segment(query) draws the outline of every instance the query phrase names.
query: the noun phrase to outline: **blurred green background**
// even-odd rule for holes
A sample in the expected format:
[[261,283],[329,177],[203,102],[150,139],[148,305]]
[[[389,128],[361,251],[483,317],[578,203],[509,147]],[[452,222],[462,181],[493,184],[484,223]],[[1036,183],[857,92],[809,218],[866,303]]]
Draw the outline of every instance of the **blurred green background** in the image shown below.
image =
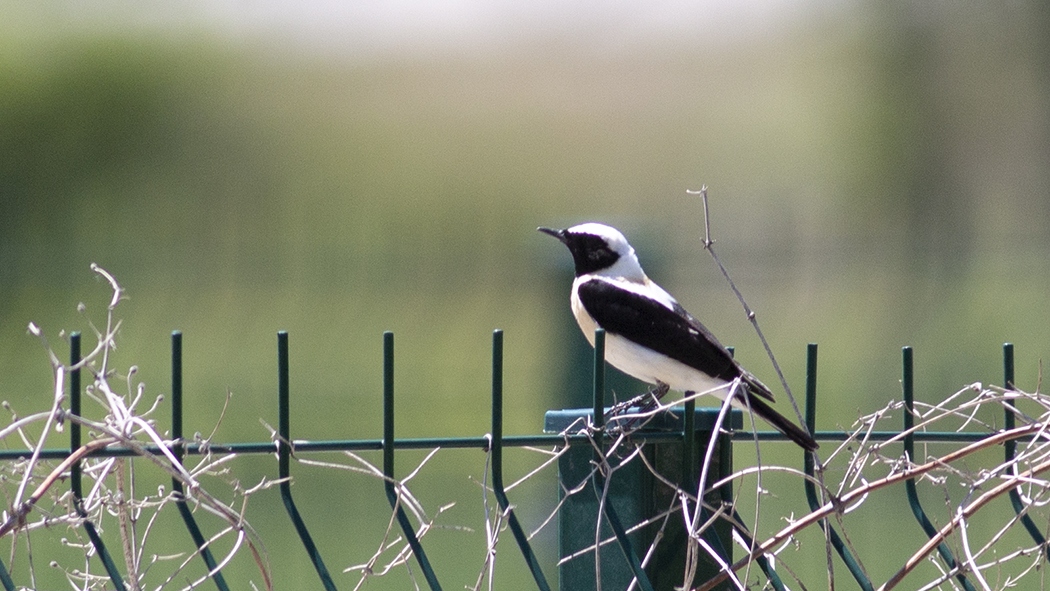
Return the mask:
[[[919,2],[716,3],[704,5],[450,3],[234,3],[0,3],[0,313],[0,396],[22,415],[50,404],[47,356],[25,328],[33,320],[63,352],[60,330],[89,330],[75,306],[86,302],[88,318],[101,323],[110,294],[88,268],[93,261],[112,272],[127,291],[116,367],[136,365],[150,395],[167,392],[170,330],[185,331],[187,432],[211,433],[229,390],[233,399],[216,441],[261,441],[276,422],[275,332],[291,332],[293,428],[296,438],[376,438],[381,433],[381,331],[397,334],[398,436],[480,435],[488,430],[490,332],[506,330],[507,433],[538,433],[545,409],[577,404],[589,374],[567,303],[571,271],[567,251],[533,229],[600,220],[621,227],[638,249],[644,266],[766,382],[777,381],[746,318],[702,246],[701,202],[685,190],[710,186],[712,228],[720,255],[754,309],[795,390],[801,393],[806,342],[821,344],[821,429],[844,427],[900,396],[899,347],[916,346],[918,398],[934,403],[972,381],[1001,382],[1000,344],[1016,342],[1018,386],[1037,388],[1050,316],[1050,41],[1050,8],[1033,0],[963,7]],[[388,514],[378,481],[297,465],[295,493],[333,572],[365,561],[380,542]],[[458,527],[432,532],[435,563],[449,588],[472,583],[482,565],[482,453],[441,453],[415,487],[430,508],[457,501],[441,522]],[[851,532],[875,578],[884,580],[919,543],[921,532],[894,497]],[[269,551],[278,588],[313,588],[313,572],[286,519],[275,490],[254,497],[249,512]],[[536,527],[557,496],[551,472],[516,495],[528,525]],[[233,467],[246,486],[276,473],[276,462],[257,456]],[[507,544],[498,569],[499,588],[515,588],[525,571]],[[797,573],[821,586],[823,551],[794,556]],[[259,579],[245,553],[227,572],[239,586]],[[40,589],[62,580],[38,547]],[[797,462],[787,445],[768,445],[763,461]],[[189,537],[175,525],[157,547],[185,549]],[[513,453],[518,477],[541,461],[536,453]],[[915,543],[885,548],[886,532],[914,534]],[[797,515],[804,507],[799,491],[776,492]],[[407,589],[403,570],[370,588]],[[548,566],[556,555],[552,530],[540,538]],[[402,475],[422,456],[398,457]],[[357,576],[339,574],[340,586],[350,588]]]

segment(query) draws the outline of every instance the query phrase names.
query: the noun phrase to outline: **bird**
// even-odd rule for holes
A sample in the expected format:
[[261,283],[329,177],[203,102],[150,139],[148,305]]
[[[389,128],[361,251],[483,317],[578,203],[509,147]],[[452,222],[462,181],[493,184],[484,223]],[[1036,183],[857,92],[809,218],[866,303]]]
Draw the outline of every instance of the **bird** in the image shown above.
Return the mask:
[[619,230],[601,223],[589,222],[562,229],[539,227],[538,231],[556,238],[568,248],[574,261],[575,275],[570,297],[571,309],[580,328],[593,347],[596,329],[600,327],[606,331],[606,360],[613,366],[629,375],[664,390],[671,389],[685,393],[710,393],[723,400],[729,394],[730,384],[739,379],[741,387],[732,401],[735,406],[751,410],[805,450],[814,451],[819,447],[812,435],[776,411],[769,403],[774,402],[773,392],[737,362],[732,355],[703,324],[681,306],[676,299],[646,275],[633,248]]

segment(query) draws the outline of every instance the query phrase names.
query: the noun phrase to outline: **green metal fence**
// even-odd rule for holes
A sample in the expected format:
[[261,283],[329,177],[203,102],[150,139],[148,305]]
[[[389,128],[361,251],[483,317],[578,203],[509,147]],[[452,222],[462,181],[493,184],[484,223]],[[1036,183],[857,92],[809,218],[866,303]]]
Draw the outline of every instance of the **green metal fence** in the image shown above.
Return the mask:
[[[295,442],[292,432],[288,333],[277,334],[277,358],[279,426],[275,442],[209,444],[208,454],[271,454],[277,451],[281,499],[323,588],[336,590],[336,585],[294,500],[289,481],[292,456],[325,451],[381,450],[386,496],[429,589],[442,589],[441,580],[401,503],[395,476],[397,451],[410,449],[475,448],[490,452],[491,487],[537,590],[550,591],[553,573],[544,572],[506,492],[503,474],[503,450],[508,447],[531,446],[572,447],[559,461],[560,479],[575,482],[586,476],[593,462],[610,461],[599,453],[610,434],[606,427],[604,332],[596,333],[592,408],[548,412],[544,434],[507,436],[503,432],[503,333],[497,330],[492,339],[491,432],[473,437],[447,438],[395,438],[394,334],[383,334],[383,438]],[[644,564],[638,548],[648,547],[652,534],[644,531],[629,533],[625,523],[640,523],[667,504],[654,491],[661,487],[641,470],[622,473],[609,489],[610,502],[598,504],[601,490],[608,484],[598,471],[590,484],[597,493],[576,495],[559,510],[561,556],[566,556],[593,541],[596,529],[606,528],[616,540],[616,547],[599,548],[604,588],[619,589],[633,583],[642,591],[672,589],[676,582],[663,574],[681,570],[686,532],[681,526],[663,532],[665,552]],[[732,440],[737,439],[783,440],[781,433],[740,431],[742,416],[735,410],[719,429],[717,409],[697,409],[691,399],[681,409],[633,434],[634,439],[646,442],[647,461],[658,462],[683,490],[695,489],[701,460],[713,432],[718,430],[710,483],[732,472]],[[70,448],[40,450],[39,458],[69,461],[69,486],[85,531],[115,590],[128,590],[115,561],[82,506],[81,457],[71,455],[83,445],[80,424],[70,422]],[[905,411],[903,446],[909,457],[914,457],[914,443],[922,441],[975,442],[987,437],[988,433],[912,432],[914,398],[912,349],[905,347],[902,360],[902,380]],[[180,462],[188,455],[205,453],[183,440],[182,335],[177,331],[171,335],[171,452]],[[815,430],[817,405],[817,345],[810,344],[807,352],[805,410],[806,425],[820,441],[841,441],[850,436],[845,432]],[[217,589],[230,589],[184,497],[177,504],[183,522]],[[820,523],[836,552],[862,590],[875,588],[833,526],[825,520]],[[595,568],[568,562],[559,567],[560,589],[595,588]],[[706,542],[720,553],[724,563],[732,564],[730,520],[704,533]],[[1045,550],[1046,541],[1040,528],[1033,522],[1016,490],[1010,493],[1011,504],[1032,539]],[[930,538],[937,534],[919,501],[913,480],[907,481],[906,492],[914,517]],[[80,414],[83,393],[79,369],[71,373],[69,383],[69,413]],[[1004,385],[1013,387],[1013,345],[1003,345]],[[143,450],[110,447],[92,450],[90,457],[133,456]],[[825,504],[811,478],[805,481],[805,492],[812,510]],[[774,589],[786,588],[763,556],[757,561]],[[706,498],[711,505],[731,501],[732,491],[728,484]],[[20,588],[0,561],[0,586],[9,591]],[[954,571],[958,563],[946,543],[937,548],[945,565]],[[11,461],[28,456],[32,450],[0,450],[0,460]],[[79,333],[71,335],[71,366],[81,360]],[[869,438],[881,442],[901,435],[898,431],[874,431]],[[814,476],[813,456],[799,451],[806,475]],[[697,579],[716,577],[722,569],[712,561]],[[976,588],[960,570],[955,579],[964,590]],[[589,424],[588,432],[569,433],[564,427],[573,424]],[[1005,460],[1010,461],[1017,450],[1015,439],[1005,445]],[[1014,428],[1014,415],[1006,409],[1004,429]],[[185,494],[181,482],[174,477],[171,484],[178,495]],[[162,453],[160,447],[145,447],[147,452]],[[748,532],[737,530],[749,544]]]

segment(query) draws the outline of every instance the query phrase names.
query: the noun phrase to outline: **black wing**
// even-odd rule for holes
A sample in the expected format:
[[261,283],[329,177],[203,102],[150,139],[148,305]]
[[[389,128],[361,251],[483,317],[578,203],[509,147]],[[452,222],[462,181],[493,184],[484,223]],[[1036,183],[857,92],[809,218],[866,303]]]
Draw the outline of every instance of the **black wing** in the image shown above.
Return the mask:
[[608,281],[592,279],[580,284],[577,289],[578,297],[586,310],[600,326],[610,333],[617,334],[716,378],[731,381],[739,377],[748,385],[751,392],[773,402],[773,395],[764,385],[739,366],[729,353],[701,323],[677,303],[673,311],[655,300],[618,287]]

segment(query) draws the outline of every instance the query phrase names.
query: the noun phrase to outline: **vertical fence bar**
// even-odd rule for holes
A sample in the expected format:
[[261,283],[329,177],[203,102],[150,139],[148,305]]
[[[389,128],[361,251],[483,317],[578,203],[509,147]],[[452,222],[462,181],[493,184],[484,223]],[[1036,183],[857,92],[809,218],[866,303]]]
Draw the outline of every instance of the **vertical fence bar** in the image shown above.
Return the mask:
[[540,591],[550,591],[550,587],[541,569],[538,561],[529,543],[528,538],[511,506],[504,487],[502,454],[503,448],[503,330],[495,330],[493,334],[492,365],[492,441],[491,445],[492,485],[495,498],[507,517],[510,529]]
[[[816,343],[809,343],[807,346],[806,369],[805,416],[806,426],[811,435],[816,433],[817,388],[818,346]],[[809,460],[812,465],[814,463],[812,454],[803,451],[803,458]]]
[[279,426],[278,449],[280,487],[281,497],[287,512],[318,575],[326,591],[335,591],[336,587],[302,518],[292,498],[290,487],[290,456],[291,452],[289,366],[288,332],[281,330],[278,334],[278,394]]
[[[172,427],[171,436],[173,443],[172,451],[181,465],[184,457],[183,426],[182,354],[182,333],[174,330],[171,335],[172,355],[171,365],[172,375],[171,397],[172,401]],[[178,478],[173,476],[172,481],[173,490],[176,494],[176,506],[192,539],[207,567],[213,581],[220,591],[228,591],[228,587],[208,546],[207,541],[196,522],[187,502],[182,482]]]
[[0,584],[2,584],[5,591],[16,591],[17,589],[15,584],[8,571],[0,560]]
[[[696,438],[696,399],[691,397],[683,403],[683,438],[682,461],[682,487],[687,491],[696,489],[699,480],[697,475],[695,454]],[[698,497],[698,502],[702,502],[702,498]],[[702,490],[697,493],[702,495]]]
[[[79,459],[71,468],[71,489],[74,499],[74,507],[77,513],[83,520],[83,526],[105,569],[115,589],[119,591],[125,591],[126,587],[118,568],[106,548],[94,525],[89,519],[83,504],[82,479]],[[81,413],[81,371],[78,367],[70,373],[70,405],[71,413],[79,417]],[[71,354],[70,365],[74,366],[81,361],[81,333],[73,332],[70,336]],[[71,453],[81,447],[81,432],[80,425],[74,421],[75,428],[70,428],[71,444],[70,448]]]
[[[697,491],[697,501],[702,521],[707,522],[713,514],[703,505],[705,497],[702,490],[698,490],[699,478],[697,467],[699,463],[698,454],[702,456],[709,441],[699,441],[696,423],[696,405],[695,392],[686,392],[687,399],[683,403],[683,415],[682,428],[683,434],[681,455],[682,459],[680,488],[686,492]],[[708,528],[701,534],[715,552],[727,563],[732,564],[731,525],[723,521],[718,524]],[[708,482],[720,479],[731,472],[731,454],[727,455],[724,451],[732,444],[728,438],[711,432],[716,441],[718,459],[712,461],[710,468],[715,475],[709,477]],[[731,487],[728,483],[718,490],[717,500],[713,500],[712,505],[731,497],[731,492],[727,495],[726,488]],[[656,574],[654,587],[661,588],[660,577]],[[686,506],[687,514],[692,515],[696,508]],[[688,504],[688,497],[683,495],[682,502]],[[702,569],[698,568],[697,575],[702,576]],[[723,543],[723,535],[729,544]],[[714,425],[712,431],[720,426]]]
[[[828,520],[824,519],[818,522],[820,526],[826,533],[832,545],[863,591],[873,591],[873,586],[862,566],[854,557]],[[807,349],[806,413],[807,427],[811,433],[815,433],[817,368],[817,345],[811,342]],[[807,478],[804,482],[807,499],[812,510],[817,510],[822,505],[815,486],[811,479]],[[804,472],[811,477],[815,476],[815,453],[804,452]]]
[[606,334],[604,329],[598,328],[595,332],[593,351],[594,355],[593,360],[592,402],[593,412],[593,426],[595,437],[600,447],[604,438],[604,403],[605,381],[605,348]]
[[385,480],[385,488],[389,503],[395,511],[398,522],[430,588],[435,591],[439,591],[441,587],[410,521],[401,504],[400,495],[397,489],[397,482],[394,477],[394,368],[394,334],[388,331],[383,334],[384,371],[383,376],[384,425],[383,434],[383,460]]
[[[604,432],[605,351],[606,335],[604,329],[599,328],[595,331],[594,354],[593,408],[594,434],[598,448],[603,448]],[[646,591],[653,591],[653,587],[641,563],[630,539],[610,499],[603,506],[606,519],[615,536],[641,590]],[[595,473],[594,483],[595,491],[600,497],[603,493],[606,479],[599,468]],[[593,453],[595,462],[599,464],[607,461],[597,449]],[[600,549],[596,548],[596,558]]]
[[[77,417],[82,416],[82,404],[81,393],[82,389],[81,376],[81,370],[77,368],[70,371],[69,380],[70,414]],[[70,467],[70,483],[72,492],[77,499],[82,498],[82,479],[81,462],[77,461]],[[75,367],[81,360],[81,334],[73,331],[70,335],[70,366]],[[70,424],[70,453],[75,452],[82,445],[82,425],[74,419]]]
[[[1038,545],[1044,548],[1044,555],[1050,560],[1050,549],[1039,527],[1030,516],[1017,488],[1011,488],[1008,494],[1013,508],[1030,536]],[[1004,387],[1008,390],[1015,390],[1014,375],[1014,346],[1010,343],[1003,343],[1003,359]],[[1004,412],[1004,430],[1010,430],[1016,427],[1014,411],[1015,401],[1008,398]],[[1017,441],[1012,439],[1005,442],[1005,461],[1011,466],[1013,475],[1017,475],[1017,467],[1014,461]]]
[[[686,507],[686,513],[692,515],[695,510],[699,510],[701,523],[712,519],[712,513],[704,504],[705,498],[715,507],[720,501],[728,507],[732,506],[732,488],[730,482],[724,485],[710,497],[704,497],[704,491],[698,489],[700,477],[697,469],[709,443],[713,439],[717,456],[713,456],[709,469],[712,473],[708,478],[707,482],[720,480],[732,472],[731,438],[721,433],[714,432],[722,427],[715,422],[707,433],[711,437],[701,439],[697,428],[695,392],[685,392],[687,399],[683,402],[681,479],[678,486],[684,491],[697,491],[697,507]],[[732,564],[732,524],[725,520],[720,520],[704,530],[701,536],[726,564]],[[721,569],[712,561],[701,562],[696,571],[695,577],[702,579],[717,575]],[[653,573],[653,587],[662,591],[665,587],[660,573]],[[688,545],[688,541],[674,537],[669,541]],[[688,496],[682,495],[682,502],[688,504]],[[692,534],[684,532],[687,538]],[[726,424],[732,424],[730,418]]]
[[[906,432],[903,443],[905,454],[910,462],[915,462],[914,445],[914,433],[910,431],[914,426],[914,383],[913,350],[910,346],[902,347],[902,388],[905,407],[903,424]],[[939,534],[938,529],[932,524],[921,505],[914,478],[905,481],[905,488],[907,497],[914,516],[928,537],[932,538]],[[964,575],[947,544],[943,542],[937,546],[939,554],[950,571],[957,571],[956,578],[966,591],[977,591]]]
[[[757,559],[760,568],[766,576],[774,591],[788,591],[772,564],[773,561],[766,555],[761,555]],[[735,530],[740,537],[745,547],[751,550],[757,545],[755,541],[745,529],[741,528]],[[734,509],[732,514],[734,519],[739,523],[745,523],[738,512]]]
[[[1014,347],[1012,343],[1003,343],[1003,369],[1004,381],[1003,385],[1006,390],[1011,391],[1015,390],[1014,379]],[[1004,430],[1009,430],[1016,427],[1015,416],[1012,410],[1016,407],[1015,402],[1011,399],[1007,399],[1006,403],[1010,408],[1006,409],[1004,417]],[[1012,462],[1014,458],[1016,450],[1016,441],[1012,439],[1005,442],[1005,448],[1006,454],[1005,458],[1007,462]]]

